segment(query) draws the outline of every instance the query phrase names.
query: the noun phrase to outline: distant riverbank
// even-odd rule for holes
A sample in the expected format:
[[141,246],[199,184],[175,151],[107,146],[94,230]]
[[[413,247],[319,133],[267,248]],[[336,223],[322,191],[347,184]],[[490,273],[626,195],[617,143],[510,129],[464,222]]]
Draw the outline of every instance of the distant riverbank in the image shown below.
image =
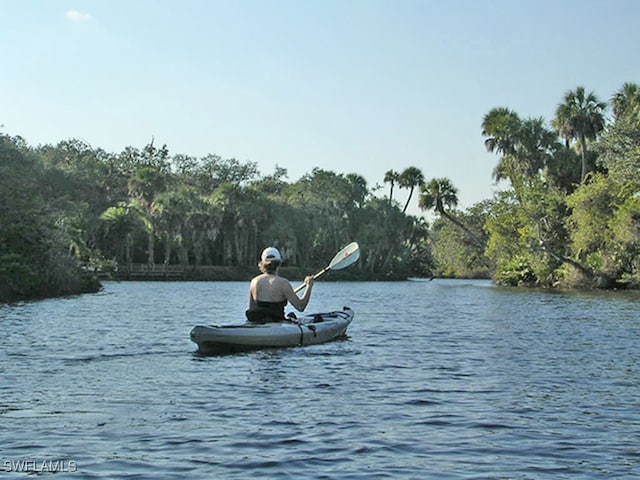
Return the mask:
[[[255,267],[229,266],[201,266],[163,265],[133,264],[129,266],[120,266],[112,272],[100,274],[102,280],[108,279],[124,281],[130,280],[143,281],[248,281],[260,271]],[[402,281],[408,278],[406,274],[396,274],[392,273],[385,275],[374,272],[366,272],[351,268],[353,269],[326,272],[322,280],[347,281]],[[292,280],[302,280],[305,276],[318,273],[297,267],[282,267],[279,275]]]

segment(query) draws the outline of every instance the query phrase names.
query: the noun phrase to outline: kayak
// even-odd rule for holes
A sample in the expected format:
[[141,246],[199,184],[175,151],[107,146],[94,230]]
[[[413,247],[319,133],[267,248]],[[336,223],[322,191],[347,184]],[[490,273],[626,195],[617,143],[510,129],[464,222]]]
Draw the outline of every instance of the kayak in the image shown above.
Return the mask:
[[252,323],[247,323],[239,325],[217,326],[195,326],[190,333],[191,340],[197,344],[199,353],[223,353],[269,347],[287,347],[325,343],[345,335],[346,331],[354,316],[353,310],[345,306],[342,311],[336,311],[310,314],[291,321],[275,322],[262,324]]

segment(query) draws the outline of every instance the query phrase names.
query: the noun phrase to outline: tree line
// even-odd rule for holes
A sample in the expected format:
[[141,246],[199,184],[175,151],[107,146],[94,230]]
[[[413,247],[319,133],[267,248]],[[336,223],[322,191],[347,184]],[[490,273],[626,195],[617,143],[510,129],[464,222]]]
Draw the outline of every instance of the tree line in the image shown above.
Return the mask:
[[140,149],[129,146],[119,153],[110,153],[76,139],[62,141],[55,145],[30,146],[23,138],[0,135],[0,254],[0,300],[57,295],[98,288],[93,272],[109,273],[133,264],[237,267],[241,273],[255,268],[261,250],[269,244],[280,248],[286,259],[286,265],[305,269],[322,267],[344,245],[355,239],[363,245],[361,262],[352,270],[357,278],[395,279],[429,272],[426,224],[419,219],[405,215],[395,203],[376,197],[364,178],[356,173],[344,174],[315,168],[295,182],[289,181],[286,169],[278,167],[270,174],[260,174],[256,162],[243,162],[210,154],[201,159],[181,154],[171,155],[166,145],[159,147],[152,142]]
[[[358,240],[363,257],[353,271],[360,278],[390,279],[417,276],[491,277],[498,283],[512,285],[561,286],[639,286],[638,251],[640,236],[640,96],[637,84],[627,83],[607,103],[580,87],[566,93],[549,124],[542,118],[524,118],[506,107],[494,108],[483,117],[481,127],[487,150],[499,156],[492,178],[506,187],[466,210],[458,210],[457,190],[448,178],[426,180],[421,170],[412,166],[402,169],[389,169],[381,180],[389,187],[381,196],[379,184],[371,187],[359,173],[341,173],[315,168],[296,181],[289,181],[286,169],[276,167],[272,173],[262,174],[254,161],[243,162],[210,154],[202,158],[170,153],[166,145],[156,146],[154,140],[142,148],[128,147],[114,154],[75,139],[52,145],[31,146],[22,138],[0,134],[0,300],[60,294],[100,288],[92,272],[96,269],[106,272],[135,263],[193,266],[254,267],[260,250],[267,245],[279,246],[291,267],[318,268],[347,242]],[[422,218],[405,213],[415,197],[421,210],[435,212],[435,221],[430,225]],[[403,201],[398,200],[398,188],[406,191]]]
[[495,277],[499,282],[512,285],[529,284],[546,286],[627,287],[637,288],[640,284],[640,90],[636,83],[625,83],[607,102],[581,87],[568,91],[557,106],[554,117],[548,125],[543,118],[521,118],[516,112],[503,107],[493,109],[483,118],[482,129],[487,150],[500,156],[492,175],[496,181],[506,180],[511,187],[496,195],[488,204],[484,230],[488,236],[484,254],[495,263]]

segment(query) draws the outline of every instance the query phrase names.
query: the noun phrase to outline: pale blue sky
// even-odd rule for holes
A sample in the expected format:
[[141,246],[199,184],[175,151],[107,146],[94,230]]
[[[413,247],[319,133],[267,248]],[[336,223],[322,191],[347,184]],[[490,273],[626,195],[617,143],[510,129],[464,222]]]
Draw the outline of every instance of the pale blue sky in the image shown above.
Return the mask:
[[[498,159],[485,151],[480,126],[483,116],[493,107],[508,106],[524,117],[542,116],[550,120],[565,91],[581,85],[606,100],[626,82],[640,83],[640,1],[634,0],[66,0],[0,0],[0,122],[3,133],[23,136],[30,144],[53,143],[75,137],[114,153],[128,146],[142,147],[154,137],[157,144],[167,144],[171,152],[201,157],[209,153],[255,162],[266,175],[277,165],[287,168],[292,182],[315,167],[364,176],[371,186],[382,182],[386,170],[417,166],[427,178],[447,176],[458,189],[462,209],[491,196],[496,187],[490,175]],[[403,202],[408,191],[399,191],[396,198]],[[411,213],[419,214],[414,198]]]

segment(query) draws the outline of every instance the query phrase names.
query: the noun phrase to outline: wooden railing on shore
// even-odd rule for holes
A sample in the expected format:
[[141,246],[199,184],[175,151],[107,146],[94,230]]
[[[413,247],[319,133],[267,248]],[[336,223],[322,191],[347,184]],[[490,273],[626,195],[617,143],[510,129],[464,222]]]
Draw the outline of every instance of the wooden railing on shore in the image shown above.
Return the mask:
[[138,280],[184,280],[186,275],[186,267],[182,265],[146,264],[132,264],[120,266],[114,275],[117,279]]

